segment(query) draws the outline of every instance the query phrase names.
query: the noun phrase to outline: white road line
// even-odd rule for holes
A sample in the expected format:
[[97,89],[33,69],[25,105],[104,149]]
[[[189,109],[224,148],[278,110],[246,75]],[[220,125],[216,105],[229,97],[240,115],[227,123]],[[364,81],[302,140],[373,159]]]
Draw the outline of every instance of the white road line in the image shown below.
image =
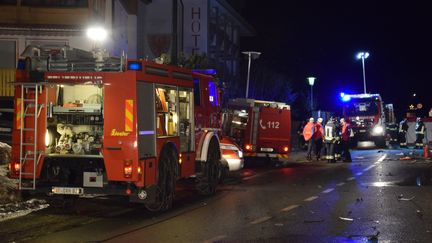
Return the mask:
[[354,180],[356,178],[354,177],[350,177],[345,180],[349,181]]
[[303,200],[307,202],[309,201],[312,201],[318,198],[318,196],[312,196]]
[[217,236],[215,237],[204,241],[204,243],[211,243],[219,241],[228,237],[225,235],[219,235],[221,236]]
[[387,154],[384,154],[379,160],[378,158],[378,162],[381,162],[386,158]]
[[341,186],[345,184],[345,182],[341,182],[335,185],[340,186]]
[[249,223],[252,224],[258,224],[266,221],[272,218],[271,216],[266,216],[255,220]]
[[364,172],[360,172],[356,173],[357,176],[361,176],[363,173]]
[[331,188],[327,189],[321,192],[324,193],[329,193],[333,191],[334,189],[335,188]]
[[371,165],[368,167],[362,170],[365,172],[371,169],[377,165],[374,164],[372,165]]
[[289,206],[284,208],[280,211],[286,212],[296,208],[300,206],[298,205],[291,205]]

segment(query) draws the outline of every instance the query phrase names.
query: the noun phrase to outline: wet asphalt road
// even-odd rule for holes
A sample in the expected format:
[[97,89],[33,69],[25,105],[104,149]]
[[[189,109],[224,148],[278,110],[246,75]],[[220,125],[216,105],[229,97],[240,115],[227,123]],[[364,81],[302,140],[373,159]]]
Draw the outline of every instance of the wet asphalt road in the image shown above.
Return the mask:
[[269,167],[257,165],[249,166],[238,175],[228,179],[215,196],[206,198],[197,196],[188,182],[183,184],[176,200],[174,208],[166,213],[158,214],[149,213],[142,206],[129,204],[120,200],[90,200],[78,201],[75,207],[69,211],[57,209],[48,209],[20,218],[0,223],[0,241],[59,242],[240,242],[258,241],[263,242],[419,242],[432,242],[432,161],[423,159],[399,160],[401,151],[407,154],[412,150],[359,150],[352,152],[353,162],[330,164],[323,162],[288,163],[280,167]]

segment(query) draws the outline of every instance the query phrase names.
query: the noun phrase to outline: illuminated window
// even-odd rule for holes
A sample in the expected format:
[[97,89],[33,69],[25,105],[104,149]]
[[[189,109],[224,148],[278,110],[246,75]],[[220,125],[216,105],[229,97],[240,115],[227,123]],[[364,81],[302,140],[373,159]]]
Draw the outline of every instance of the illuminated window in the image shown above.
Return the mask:
[[210,81],[209,81],[208,85],[209,93],[209,99],[210,103],[214,106],[218,106],[218,91],[216,86],[214,82]]

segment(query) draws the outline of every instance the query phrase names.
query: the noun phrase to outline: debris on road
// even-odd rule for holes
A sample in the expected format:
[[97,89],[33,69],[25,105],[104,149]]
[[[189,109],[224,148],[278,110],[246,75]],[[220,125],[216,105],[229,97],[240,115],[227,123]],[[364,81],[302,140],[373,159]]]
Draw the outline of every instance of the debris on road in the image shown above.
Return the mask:
[[[410,201],[414,199],[416,197],[414,196],[410,198],[406,198],[400,197],[397,199],[400,201]],[[403,196],[402,194],[401,196]]]
[[412,158],[408,156],[403,157],[399,158],[399,160],[411,160]]
[[275,223],[274,225],[278,227],[281,227],[285,224],[279,223]]
[[342,217],[338,217],[342,220],[347,221],[354,221],[354,219],[350,218]]
[[418,210],[416,210],[417,217],[418,216],[421,218],[423,215],[422,211]]
[[359,198],[358,199],[357,197],[356,202],[362,202],[363,200],[363,198],[361,197]]
[[364,159],[366,157],[361,156],[357,156],[356,159]]

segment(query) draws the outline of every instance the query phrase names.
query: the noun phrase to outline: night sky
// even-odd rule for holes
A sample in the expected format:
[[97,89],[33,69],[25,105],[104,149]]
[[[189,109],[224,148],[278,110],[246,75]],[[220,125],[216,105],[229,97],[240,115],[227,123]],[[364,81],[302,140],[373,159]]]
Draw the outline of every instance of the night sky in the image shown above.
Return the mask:
[[432,80],[432,15],[427,3],[422,1],[352,1],[278,1],[274,0],[264,1],[233,1],[234,6],[240,13],[256,30],[256,36],[241,39],[241,50],[262,51],[261,61],[270,65],[277,71],[287,74],[297,91],[310,90],[305,77],[313,76],[317,78],[314,90],[320,109],[336,110],[339,92],[363,93],[363,81],[361,60],[356,60],[355,55],[358,51],[365,50],[371,54],[366,61],[366,79],[368,92],[381,94],[386,103],[393,103],[400,115],[412,100],[412,94],[416,93],[418,98],[427,108],[431,107]]

